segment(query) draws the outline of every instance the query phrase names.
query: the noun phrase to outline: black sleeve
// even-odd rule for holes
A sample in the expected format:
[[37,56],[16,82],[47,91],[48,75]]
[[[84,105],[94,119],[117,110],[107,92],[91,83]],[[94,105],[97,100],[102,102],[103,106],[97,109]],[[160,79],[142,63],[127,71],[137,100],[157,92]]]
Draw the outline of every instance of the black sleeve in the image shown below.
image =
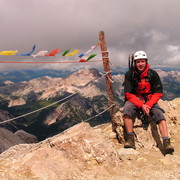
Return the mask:
[[153,93],[163,93],[163,87],[159,76],[157,72],[153,70],[151,70],[151,71],[153,75],[151,80],[152,92]]
[[129,71],[125,74],[124,87],[124,93],[132,93],[133,91],[132,75],[132,73],[133,73],[131,70]]

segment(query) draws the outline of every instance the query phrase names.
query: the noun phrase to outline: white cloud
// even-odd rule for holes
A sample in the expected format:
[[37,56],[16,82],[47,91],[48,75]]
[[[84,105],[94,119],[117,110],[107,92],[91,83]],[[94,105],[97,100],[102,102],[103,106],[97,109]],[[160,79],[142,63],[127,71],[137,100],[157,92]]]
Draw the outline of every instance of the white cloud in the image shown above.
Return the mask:
[[169,52],[169,54],[168,58],[166,58],[165,62],[167,65],[180,66],[180,46],[178,46],[168,45],[167,48],[167,52]]

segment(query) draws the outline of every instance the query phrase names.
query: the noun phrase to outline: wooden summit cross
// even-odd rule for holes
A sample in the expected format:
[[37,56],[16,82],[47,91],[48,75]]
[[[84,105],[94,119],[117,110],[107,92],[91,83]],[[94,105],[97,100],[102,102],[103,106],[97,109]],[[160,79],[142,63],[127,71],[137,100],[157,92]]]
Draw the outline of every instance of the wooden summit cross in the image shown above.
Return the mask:
[[114,116],[116,112],[116,108],[114,98],[113,90],[112,75],[110,71],[110,69],[108,53],[106,45],[105,36],[103,31],[100,31],[99,34],[100,45],[102,57],[104,70],[106,74],[106,89],[108,98],[108,102],[109,106],[113,106],[110,109],[110,116],[112,124],[112,131],[115,132],[116,130],[117,124],[114,119]]

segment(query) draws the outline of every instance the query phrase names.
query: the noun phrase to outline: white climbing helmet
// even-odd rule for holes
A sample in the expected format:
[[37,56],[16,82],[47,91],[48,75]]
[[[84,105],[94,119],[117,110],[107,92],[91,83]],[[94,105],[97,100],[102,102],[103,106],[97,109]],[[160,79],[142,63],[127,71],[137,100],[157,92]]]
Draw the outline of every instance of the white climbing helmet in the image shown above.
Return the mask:
[[138,51],[134,53],[134,60],[143,59],[148,59],[146,53],[143,51]]

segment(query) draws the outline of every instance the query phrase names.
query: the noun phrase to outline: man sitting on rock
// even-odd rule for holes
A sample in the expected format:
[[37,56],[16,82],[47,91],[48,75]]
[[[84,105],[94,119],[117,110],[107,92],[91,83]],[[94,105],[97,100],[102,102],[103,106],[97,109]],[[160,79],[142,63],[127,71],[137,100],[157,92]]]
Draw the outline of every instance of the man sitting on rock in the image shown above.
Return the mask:
[[166,154],[174,152],[174,149],[171,144],[168,135],[167,125],[163,114],[163,110],[159,106],[157,103],[159,99],[163,96],[163,90],[161,81],[159,76],[156,71],[150,69],[150,65],[148,63],[148,59],[146,53],[143,51],[137,51],[133,56],[132,64],[134,64],[130,69],[125,75],[124,88],[125,98],[126,100],[123,112],[124,116],[123,116],[125,128],[127,133],[127,136],[124,148],[135,148],[135,142],[134,138],[133,127],[134,119],[138,111],[141,110],[147,116],[151,116],[152,119],[159,125],[159,129],[163,140],[163,147]]

